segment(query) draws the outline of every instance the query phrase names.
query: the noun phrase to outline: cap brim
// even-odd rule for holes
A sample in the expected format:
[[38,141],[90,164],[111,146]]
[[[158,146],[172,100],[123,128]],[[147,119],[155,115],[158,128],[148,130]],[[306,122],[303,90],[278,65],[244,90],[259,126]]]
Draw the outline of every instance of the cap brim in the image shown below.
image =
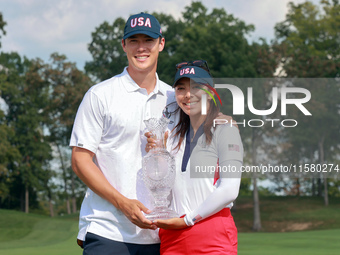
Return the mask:
[[197,83],[202,84],[207,84],[211,86],[212,87],[214,87],[214,84],[212,78],[206,77],[208,78],[191,77],[193,76],[189,74],[187,75],[185,74],[183,75],[176,80],[174,81],[173,86],[174,88],[175,86],[178,81],[179,80],[183,78],[189,78],[193,80]]
[[161,35],[159,34],[148,31],[133,31],[129,33],[126,34],[126,36],[125,34],[123,38],[124,40],[134,35],[139,34],[144,34],[149,36],[155,39],[161,37]]

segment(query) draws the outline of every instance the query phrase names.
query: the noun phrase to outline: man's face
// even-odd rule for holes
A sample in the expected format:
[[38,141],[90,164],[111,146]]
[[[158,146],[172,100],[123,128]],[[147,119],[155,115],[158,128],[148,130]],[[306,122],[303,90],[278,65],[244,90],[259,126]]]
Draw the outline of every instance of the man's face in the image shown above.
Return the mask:
[[155,39],[146,35],[142,34],[138,34],[130,37],[126,39],[124,44],[124,39],[122,42],[123,50],[126,52],[129,63],[129,71],[148,71],[154,69],[156,69],[157,65],[157,61],[159,53],[164,49],[165,40],[162,37],[161,39],[157,38]]

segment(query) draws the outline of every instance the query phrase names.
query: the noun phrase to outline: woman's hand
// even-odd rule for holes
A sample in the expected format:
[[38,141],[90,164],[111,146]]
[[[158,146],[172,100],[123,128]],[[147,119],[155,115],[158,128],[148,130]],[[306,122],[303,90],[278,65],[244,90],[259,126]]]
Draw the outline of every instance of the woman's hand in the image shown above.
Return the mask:
[[[144,134],[147,138],[147,143],[145,147],[145,151],[148,153],[151,149],[152,148],[156,147],[156,141],[153,136],[152,133],[148,132]],[[168,137],[168,132],[169,131],[165,132],[164,137],[164,145],[166,149],[166,145]]]
[[183,218],[170,218],[172,219],[162,220],[156,220],[152,222],[158,227],[164,229],[182,229],[188,227],[185,222]]
[[218,120],[219,120],[223,121],[221,124],[227,124],[224,121],[228,121],[226,122],[228,123],[233,123],[231,124],[239,129],[237,124],[235,120],[233,120],[233,118],[231,116],[225,115],[221,112],[219,112],[217,117],[215,118]]

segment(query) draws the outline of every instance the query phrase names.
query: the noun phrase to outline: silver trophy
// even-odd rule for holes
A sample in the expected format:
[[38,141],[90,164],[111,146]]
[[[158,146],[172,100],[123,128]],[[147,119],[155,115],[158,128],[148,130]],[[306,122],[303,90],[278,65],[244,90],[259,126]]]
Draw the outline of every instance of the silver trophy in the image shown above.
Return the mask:
[[174,184],[176,171],[175,170],[175,160],[166,149],[164,145],[164,135],[169,122],[169,119],[163,117],[159,119],[153,118],[144,121],[152,137],[156,142],[156,147],[152,148],[143,158],[143,180],[146,186],[151,192],[154,198],[154,205],[151,213],[144,216],[151,221],[158,219],[168,219],[178,217],[178,214],[169,208],[168,207],[169,204],[168,197]]

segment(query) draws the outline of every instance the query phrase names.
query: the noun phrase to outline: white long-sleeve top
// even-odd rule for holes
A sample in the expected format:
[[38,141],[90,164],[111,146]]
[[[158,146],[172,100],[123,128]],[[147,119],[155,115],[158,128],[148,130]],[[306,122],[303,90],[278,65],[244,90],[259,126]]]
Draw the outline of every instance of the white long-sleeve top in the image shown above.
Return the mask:
[[[241,177],[241,173],[240,169],[243,162],[243,147],[238,128],[227,125],[219,125],[213,130],[213,137],[209,146],[206,142],[206,138],[202,127],[198,130],[193,138],[186,136],[179,151],[173,149],[177,144],[177,139],[171,138],[167,148],[172,151],[176,161],[176,178],[172,193],[173,197],[172,204],[173,209],[180,215],[186,214],[185,220],[188,225],[192,225],[197,222],[212,215],[226,207],[232,207],[233,201],[237,198],[239,191]],[[219,178],[216,182],[216,171],[218,171]]]

